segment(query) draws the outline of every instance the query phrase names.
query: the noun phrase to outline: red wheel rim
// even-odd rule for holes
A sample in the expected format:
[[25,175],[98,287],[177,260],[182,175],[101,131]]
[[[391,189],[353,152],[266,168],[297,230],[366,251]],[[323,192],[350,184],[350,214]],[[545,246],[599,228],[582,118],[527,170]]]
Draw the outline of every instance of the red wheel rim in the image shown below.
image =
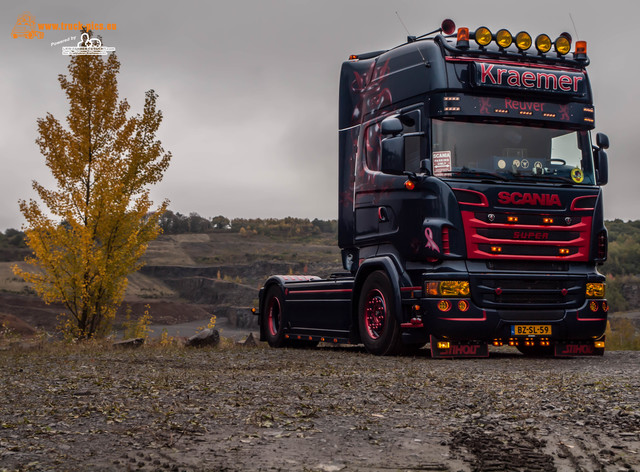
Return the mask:
[[268,323],[269,331],[272,336],[276,336],[277,335],[280,323],[281,313],[280,303],[278,298],[274,297],[270,301],[268,309]]
[[367,299],[364,306],[364,320],[367,333],[370,338],[375,340],[379,338],[382,334],[386,323],[387,311],[384,295],[378,290],[374,289],[367,294]]

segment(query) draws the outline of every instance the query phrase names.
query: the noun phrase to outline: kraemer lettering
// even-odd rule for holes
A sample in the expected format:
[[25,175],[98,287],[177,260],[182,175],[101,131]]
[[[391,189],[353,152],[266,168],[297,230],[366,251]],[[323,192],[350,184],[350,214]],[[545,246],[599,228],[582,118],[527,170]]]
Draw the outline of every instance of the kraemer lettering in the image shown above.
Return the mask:
[[583,72],[559,71],[508,66],[506,65],[480,62],[472,64],[475,69],[475,85],[482,86],[509,88],[515,88],[525,90],[532,90],[556,93],[567,93],[581,95],[585,94],[585,80]]

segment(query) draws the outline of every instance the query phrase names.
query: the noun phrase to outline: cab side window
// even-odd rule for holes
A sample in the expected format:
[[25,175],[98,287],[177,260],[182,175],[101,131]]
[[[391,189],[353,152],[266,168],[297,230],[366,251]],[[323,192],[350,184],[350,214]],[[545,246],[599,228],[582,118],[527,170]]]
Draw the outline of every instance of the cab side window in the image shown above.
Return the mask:
[[[421,115],[420,110],[415,109],[398,116],[403,126],[401,135],[404,136],[405,144],[404,169],[413,172],[418,172],[420,167],[420,162],[423,157],[424,138],[421,125]],[[367,168],[372,171],[379,171],[381,168],[381,141],[382,139],[380,122],[372,124],[366,128],[364,139],[365,159]]]

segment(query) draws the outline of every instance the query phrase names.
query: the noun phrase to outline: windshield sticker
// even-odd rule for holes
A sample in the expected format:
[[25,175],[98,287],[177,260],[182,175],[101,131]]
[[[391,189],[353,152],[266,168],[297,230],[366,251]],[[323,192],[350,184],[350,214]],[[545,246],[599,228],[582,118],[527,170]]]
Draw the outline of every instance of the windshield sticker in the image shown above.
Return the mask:
[[435,151],[432,153],[433,163],[433,176],[441,176],[450,173],[452,169],[451,164],[451,151]]
[[573,168],[571,172],[571,176],[574,182],[578,183],[582,183],[584,179],[584,174],[581,168]]

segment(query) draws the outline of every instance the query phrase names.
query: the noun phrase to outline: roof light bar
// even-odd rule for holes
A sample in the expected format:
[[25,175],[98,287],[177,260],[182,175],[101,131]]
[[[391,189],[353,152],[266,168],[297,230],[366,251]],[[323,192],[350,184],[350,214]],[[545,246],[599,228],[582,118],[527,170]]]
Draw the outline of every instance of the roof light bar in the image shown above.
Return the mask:
[[[554,49],[559,59],[571,52],[572,38],[569,33],[563,32],[553,42],[548,34],[539,34],[533,41],[531,35],[525,31],[520,31],[515,37],[506,29],[501,29],[494,33],[486,26],[481,26],[471,33],[467,27],[458,27],[456,49],[468,50],[470,46],[469,42],[472,38],[479,47],[480,52],[493,55],[497,52],[485,49],[493,42],[498,46],[501,55],[505,54],[509,55],[514,53],[506,51],[514,45],[522,55],[534,45],[539,55],[545,55]],[[574,60],[588,62],[586,51],[586,42],[577,40],[573,56]],[[442,22],[441,31],[449,36],[453,34],[455,24],[450,19]]]

